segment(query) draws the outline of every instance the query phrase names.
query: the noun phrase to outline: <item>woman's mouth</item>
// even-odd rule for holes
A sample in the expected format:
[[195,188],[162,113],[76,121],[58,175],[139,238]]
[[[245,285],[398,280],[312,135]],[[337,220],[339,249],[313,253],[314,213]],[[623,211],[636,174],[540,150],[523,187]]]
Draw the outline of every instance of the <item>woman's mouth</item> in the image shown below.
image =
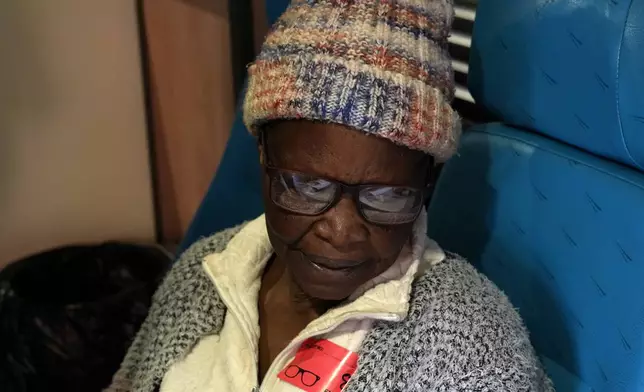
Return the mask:
[[333,259],[331,259],[319,256],[309,255],[302,252],[301,254],[303,259],[309,262],[319,269],[324,269],[333,271],[337,271],[350,270],[360,266],[366,262],[363,260]]
[[304,253],[300,251],[289,259],[289,270],[298,284],[310,297],[328,300],[339,300],[347,298],[355,289],[375,275],[377,264],[368,259],[359,260],[353,259],[333,259]]

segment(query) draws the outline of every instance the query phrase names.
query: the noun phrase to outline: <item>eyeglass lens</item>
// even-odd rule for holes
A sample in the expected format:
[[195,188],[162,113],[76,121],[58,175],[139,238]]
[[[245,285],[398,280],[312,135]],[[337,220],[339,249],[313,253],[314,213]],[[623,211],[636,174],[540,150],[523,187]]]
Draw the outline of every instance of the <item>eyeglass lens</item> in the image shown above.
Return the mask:
[[[277,205],[290,211],[307,215],[315,215],[320,213],[336,200],[336,196],[341,186],[339,183],[318,177],[300,173],[280,170],[276,170],[272,172],[270,193],[272,201]],[[373,223],[390,225],[408,223],[414,220],[422,207],[423,199],[422,191],[409,187],[378,185],[360,186],[358,197],[358,207],[365,219]]]

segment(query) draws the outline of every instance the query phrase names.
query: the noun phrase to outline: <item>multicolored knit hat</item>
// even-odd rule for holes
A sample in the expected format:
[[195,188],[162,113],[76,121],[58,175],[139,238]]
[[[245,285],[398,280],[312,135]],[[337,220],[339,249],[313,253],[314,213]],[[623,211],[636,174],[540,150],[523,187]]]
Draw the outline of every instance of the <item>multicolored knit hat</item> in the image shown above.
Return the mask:
[[255,136],[263,125],[274,120],[304,119],[342,124],[389,140],[412,149],[426,152],[442,162],[454,154],[461,131],[460,119],[450,105],[454,92],[453,72],[447,48],[447,40],[453,18],[452,0],[293,0],[267,37],[259,56],[249,69],[249,83],[244,106],[244,122]]

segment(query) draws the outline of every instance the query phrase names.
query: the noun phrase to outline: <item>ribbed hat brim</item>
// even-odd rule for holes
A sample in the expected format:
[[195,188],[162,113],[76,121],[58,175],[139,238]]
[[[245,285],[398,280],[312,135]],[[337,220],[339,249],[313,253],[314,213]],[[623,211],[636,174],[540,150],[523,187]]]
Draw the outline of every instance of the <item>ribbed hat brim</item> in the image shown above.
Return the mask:
[[428,153],[441,162],[454,155],[460,135],[461,126],[459,117],[441,91],[416,79],[354,61],[323,55],[293,55],[267,60],[259,60],[249,68],[249,82],[244,105],[244,123],[255,135],[264,124],[275,120],[304,119],[342,124],[370,134],[388,139],[397,144]]

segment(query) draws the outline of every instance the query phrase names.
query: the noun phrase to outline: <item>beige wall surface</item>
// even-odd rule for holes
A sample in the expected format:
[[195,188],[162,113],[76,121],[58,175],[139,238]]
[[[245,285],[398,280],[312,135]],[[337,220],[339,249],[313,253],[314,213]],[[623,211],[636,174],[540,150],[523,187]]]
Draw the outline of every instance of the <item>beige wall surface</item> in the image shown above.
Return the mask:
[[0,2],[0,267],[8,262],[31,253],[62,244],[115,239],[149,241],[154,240],[154,223],[149,168],[138,34],[134,0],[5,0]]

